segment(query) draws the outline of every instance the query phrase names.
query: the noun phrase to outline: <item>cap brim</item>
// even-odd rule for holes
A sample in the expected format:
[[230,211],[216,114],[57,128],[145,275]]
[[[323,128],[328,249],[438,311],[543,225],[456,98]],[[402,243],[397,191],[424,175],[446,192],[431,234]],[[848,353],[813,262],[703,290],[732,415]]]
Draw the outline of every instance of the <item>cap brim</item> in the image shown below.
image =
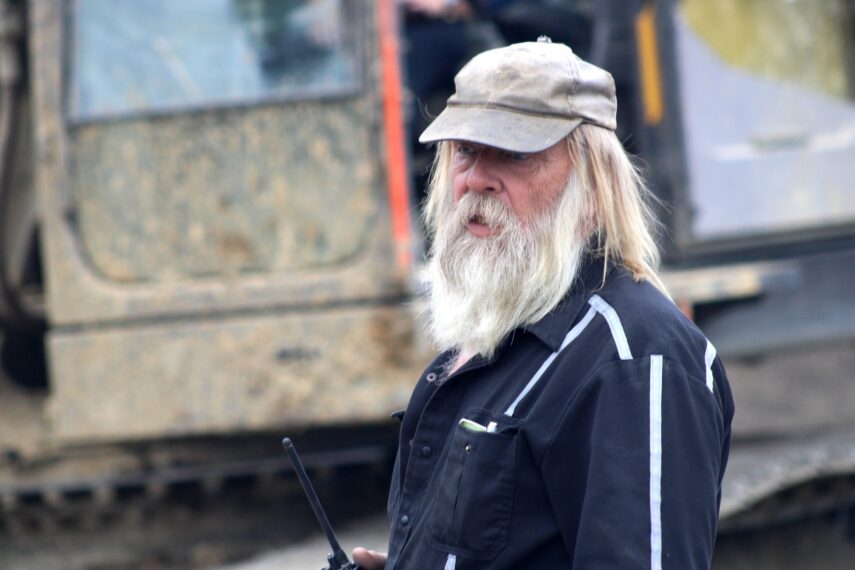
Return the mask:
[[455,140],[481,144],[514,152],[538,152],[554,145],[568,135],[583,121],[579,118],[565,118],[539,115],[523,114],[500,108],[476,107],[459,105],[447,107],[425,130],[418,139],[422,144],[446,140]]

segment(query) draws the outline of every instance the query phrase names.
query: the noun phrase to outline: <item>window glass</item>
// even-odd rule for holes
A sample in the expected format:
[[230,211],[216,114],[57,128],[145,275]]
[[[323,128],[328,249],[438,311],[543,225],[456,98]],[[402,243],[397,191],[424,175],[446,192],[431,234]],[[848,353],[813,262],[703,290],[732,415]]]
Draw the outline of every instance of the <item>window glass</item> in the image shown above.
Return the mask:
[[688,174],[688,204],[691,214],[690,238],[699,241],[783,233],[829,226],[845,226],[855,222],[855,200],[850,180],[855,179],[855,89],[852,17],[844,0],[683,0],[675,14],[677,73]]
[[73,0],[72,4],[71,69],[69,112],[73,119],[84,120],[103,116],[133,114],[265,100],[352,92],[357,86],[358,68],[353,34],[344,23],[344,11],[341,0]]
[[855,100],[855,93],[847,64],[852,62],[853,39],[850,19],[845,0],[684,0],[684,13],[688,25],[723,62],[754,74],[791,83],[837,97]]

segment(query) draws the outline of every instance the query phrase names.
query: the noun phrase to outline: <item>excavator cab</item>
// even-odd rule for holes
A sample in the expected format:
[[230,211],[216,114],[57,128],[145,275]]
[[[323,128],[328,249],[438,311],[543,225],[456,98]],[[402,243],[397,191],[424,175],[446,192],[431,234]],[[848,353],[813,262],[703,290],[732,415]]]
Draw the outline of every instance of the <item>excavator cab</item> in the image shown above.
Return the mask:
[[[30,137],[14,139],[16,153],[31,163],[29,184],[18,181],[11,194],[27,197],[35,210],[43,303],[41,331],[33,333],[46,348],[47,380],[33,390],[4,377],[1,402],[17,412],[0,414],[0,447],[13,462],[0,461],[0,494],[13,500],[23,485],[67,482],[69,460],[78,466],[74,481],[150,470],[151,460],[111,445],[188,442],[188,438],[229,438],[234,443],[208,447],[211,452],[178,450],[161,465],[196,465],[262,457],[240,438],[296,430],[393,427],[388,413],[402,407],[430,352],[416,329],[409,274],[414,244],[402,167],[403,143],[397,110],[400,95],[391,4],[333,0],[203,0],[138,2],[134,0],[58,0],[18,4],[25,28],[26,82],[18,86],[29,110]],[[327,446],[345,448],[360,438],[343,436]],[[44,466],[24,476],[20,465]],[[5,330],[6,346],[19,329]]]

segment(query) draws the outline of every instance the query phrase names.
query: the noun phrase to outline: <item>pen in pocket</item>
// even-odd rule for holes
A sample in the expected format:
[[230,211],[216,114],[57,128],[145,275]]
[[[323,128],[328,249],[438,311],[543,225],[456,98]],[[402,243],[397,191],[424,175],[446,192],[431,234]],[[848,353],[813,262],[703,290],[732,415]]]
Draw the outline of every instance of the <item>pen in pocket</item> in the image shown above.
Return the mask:
[[474,421],[470,420],[466,418],[462,418],[459,422],[459,426],[471,432],[487,432],[491,433],[495,432],[497,426],[496,422],[490,422],[488,426],[484,426]]

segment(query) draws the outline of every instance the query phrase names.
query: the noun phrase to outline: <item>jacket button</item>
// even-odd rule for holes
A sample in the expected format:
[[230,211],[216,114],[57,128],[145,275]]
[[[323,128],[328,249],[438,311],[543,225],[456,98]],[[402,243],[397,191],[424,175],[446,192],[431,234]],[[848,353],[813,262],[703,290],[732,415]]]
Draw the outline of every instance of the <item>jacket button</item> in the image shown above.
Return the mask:
[[402,515],[400,521],[402,526],[407,526],[409,522],[409,517],[405,514],[406,515]]
[[436,381],[437,377],[437,374],[432,372],[426,375],[426,381],[428,382],[432,382]]
[[430,457],[432,450],[430,446],[424,445],[421,449],[421,455],[426,458]]

